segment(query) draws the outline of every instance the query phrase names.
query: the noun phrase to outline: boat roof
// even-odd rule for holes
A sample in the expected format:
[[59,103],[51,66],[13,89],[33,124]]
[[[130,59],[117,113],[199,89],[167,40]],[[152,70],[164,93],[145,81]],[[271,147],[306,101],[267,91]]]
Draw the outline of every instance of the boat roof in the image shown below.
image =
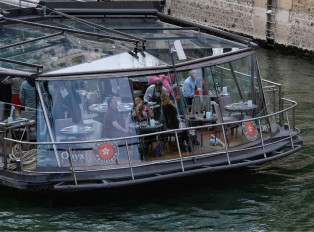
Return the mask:
[[[0,67],[30,73],[39,72],[43,74],[52,74],[79,73],[91,71],[97,71],[124,70],[170,66],[184,62],[191,62],[208,57],[217,57],[223,54],[240,52],[252,46],[251,40],[218,29],[184,21],[164,14],[160,8],[160,1],[152,2],[135,2],[131,5],[125,2],[96,2],[90,3],[54,2],[40,2],[39,7],[23,9],[20,11],[14,10],[2,10],[0,37]],[[186,59],[180,58],[180,52],[184,54]],[[212,34],[200,32],[204,30]]]

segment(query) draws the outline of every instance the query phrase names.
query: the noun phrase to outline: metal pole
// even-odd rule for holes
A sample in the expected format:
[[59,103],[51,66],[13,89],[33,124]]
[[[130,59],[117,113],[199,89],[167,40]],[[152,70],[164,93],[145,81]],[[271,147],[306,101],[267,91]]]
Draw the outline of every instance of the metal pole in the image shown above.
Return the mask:
[[72,169],[74,180],[76,186],[77,184],[77,182],[76,175],[72,160],[71,149],[69,144],[67,144],[68,148],[69,162]]
[[294,149],[294,145],[292,137],[290,125],[288,116],[288,112],[286,110],[286,115],[287,121],[289,132],[291,143],[292,148]]
[[175,131],[175,133],[176,141],[179,153],[181,163],[182,171],[183,173],[185,171],[184,168],[183,160],[180,147],[178,138],[177,131]]
[[231,164],[229,155],[228,150],[228,144],[226,136],[225,131],[224,125],[221,125],[222,127],[223,134],[225,142],[225,148],[227,156],[228,164],[230,165]]
[[293,107],[292,112],[293,120],[292,118],[293,122],[292,121],[293,125],[293,130],[297,129],[296,128],[296,124],[295,119],[296,121],[295,116],[295,107],[294,109]]
[[[44,115],[48,130],[50,137],[52,142],[55,143],[55,142],[51,127],[49,120],[49,118],[46,109],[44,105],[44,103],[42,95],[39,84],[38,82],[35,82],[38,94],[39,94],[39,96],[43,111]],[[58,167],[62,167],[61,166],[57,151],[56,146],[57,145],[53,144],[53,148],[55,153],[56,160],[58,165]]]
[[[20,42],[11,44],[1,47],[0,46],[0,50],[8,48],[15,46],[24,44],[37,41],[39,40],[46,39],[52,37],[58,36],[64,34],[63,30],[62,32],[60,32],[52,34],[45,36],[37,37],[39,38],[32,39],[25,41]],[[43,68],[43,66],[41,65],[35,67],[39,68]]]
[[[23,172],[23,155],[21,147],[21,144],[18,144],[18,150],[20,158],[20,168],[22,174]],[[15,163],[18,165],[18,162]],[[17,165],[17,169],[18,171],[18,167]]]
[[129,164],[131,172],[132,178],[132,180],[135,180],[133,170],[133,168],[131,164],[131,160],[130,156],[129,147],[127,141],[127,139],[125,139],[125,143],[127,151]]
[[[282,89],[280,85],[279,88],[279,111],[281,111],[283,107],[282,98]],[[283,113],[280,113],[279,116],[279,122],[282,127],[283,116]]]
[[265,152],[265,148],[264,141],[261,128],[261,123],[259,118],[258,120],[259,124],[260,134],[262,145],[264,156],[266,159],[267,157]]

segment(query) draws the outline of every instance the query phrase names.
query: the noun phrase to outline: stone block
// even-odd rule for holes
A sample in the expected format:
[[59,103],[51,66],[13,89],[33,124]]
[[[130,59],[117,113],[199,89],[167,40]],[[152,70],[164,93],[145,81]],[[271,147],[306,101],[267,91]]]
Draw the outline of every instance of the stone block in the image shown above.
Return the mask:
[[277,0],[277,6],[279,9],[288,11],[292,9],[293,4],[293,0]]

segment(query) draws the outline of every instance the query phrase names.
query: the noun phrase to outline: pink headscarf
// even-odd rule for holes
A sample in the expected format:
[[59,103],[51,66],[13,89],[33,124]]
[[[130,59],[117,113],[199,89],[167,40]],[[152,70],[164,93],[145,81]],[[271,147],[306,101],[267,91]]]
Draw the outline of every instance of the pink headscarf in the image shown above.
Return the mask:
[[155,84],[156,81],[159,80],[162,82],[164,88],[165,87],[167,90],[169,96],[171,93],[171,89],[170,82],[171,84],[171,79],[170,75],[165,76],[167,75],[160,74],[162,75],[151,76],[149,77],[148,82],[149,85]]

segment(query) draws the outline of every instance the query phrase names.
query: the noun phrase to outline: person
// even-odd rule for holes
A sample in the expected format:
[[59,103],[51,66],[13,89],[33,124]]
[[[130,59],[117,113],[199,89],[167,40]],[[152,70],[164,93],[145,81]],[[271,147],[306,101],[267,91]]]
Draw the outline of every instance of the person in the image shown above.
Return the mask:
[[11,85],[11,90],[12,94],[11,98],[11,102],[14,106],[16,110],[15,113],[16,115],[14,116],[19,116],[20,114],[20,107],[23,105],[21,101],[20,100],[20,90],[22,83],[24,80],[20,77],[15,77],[9,76],[1,82],[6,85]]
[[161,103],[162,111],[164,115],[164,119],[167,129],[178,129],[179,127],[179,121],[177,117],[177,111],[175,105],[170,99],[167,93],[162,93],[161,96]]
[[181,94],[180,93],[180,89],[177,85],[173,85],[173,89],[175,100],[175,104],[179,115],[189,114],[189,109],[187,105],[187,103],[184,97],[180,97],[183,95]]
[[194,92],[196,84],[197,72],[198,71],[194,69],[189,72],[189,76],[187,78],[184,82],[182,92],[183,90],[183,96],[185,97],[188,104],[188,105],[192,105],[192,101],[194,97]]
[[111,138],[124,137],[128,136],[129,131],[126,125],[123,117],[121,113],[118,111],[117,106],[117,99],[114,97],[109,97],[107,100],[108,108],[104,116],[105,136]]
[[148,80],[148,84],[151,85],[155,84],[158,80],[162,82],[163,87],[165,87],[167,91],[169,96],[171,95],[171,84],[174,83],[175,79],[175,77],[174,73],[172,73],[168,75],[161,74],[161,75],[150,76]]
[[74,124],[83,124],[82,114],[80,106],[82,103],[81,97],[80,97],[77,84],[72,82],[73,81],[60,81],[55,84],[55,92],[52,96],[52,111],[54,119],[59,119],[72,118]]
[[194,95],[208,95],[208,86],[207,84],[203,79],[202,84],[202,88],[197,88],[197,85],[195,85]]
[[[161,103],[163,115],[163,124],[165,124],[166,129],[178,129],[180,123],[177,116],[177,110],[174,103],[172,102],[167,94],[163,93],[161,95]],[[186,129],[185,131],[182,131],[180,142],[180,144],[186,146],[188,137]],[[166,139],[166,142],[167,142],[167,137],[163,139]],[[166,147],[167,146],[169,145],[166,143]]]
[[156,81],[154,85],[150,85],[147,89],[144,96],[144,101],[147,102],[156,102],[157,107],[155,107],[153,111],[154,113],[154,118],[155,120],[159,120],[160,119],[161,111],[160,105],[161,100],[160,97],[162,93],[166,93],[168,91],[162,86],[162,82],[158,80],[159,81]]
[[152,116],[151,111],[147,103],[145,105],[143,102],[141,98],[139,97],[135,97],[134,102],[134,107],[132,113],[132,117],[137,121],[142,121],[142,120],[150,118]]
[[35,80],[33,79],[28,79],[22,83],[20,90],[20,100],[23,104],[25,106],[25,110],[28,111],[32,111],[36,109],[36,97],[35,84]]

